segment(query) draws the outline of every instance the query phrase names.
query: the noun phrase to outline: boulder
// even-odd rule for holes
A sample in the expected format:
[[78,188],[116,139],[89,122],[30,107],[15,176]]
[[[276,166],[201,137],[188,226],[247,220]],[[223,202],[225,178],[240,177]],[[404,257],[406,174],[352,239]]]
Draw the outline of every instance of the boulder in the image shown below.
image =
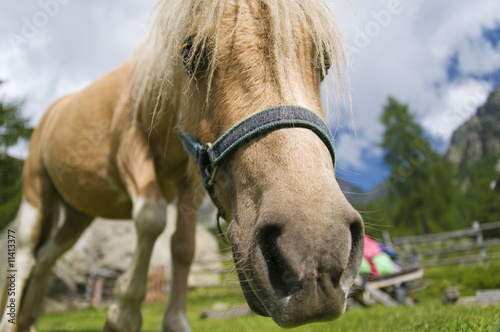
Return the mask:
[[[92,272],[105,270],[114,272],[118,275],[126,270],[131,263],[137,241],[134,223],[130,220],[113,220],[96,218],[92,224],[82,235],[76,244],[58,260],[52,271],[50,286],[48,291],[49,303],[67,303],[67,308],[74,307],[75,298],[83,302],[87,283]],[[220,283],[220,273],[222,266],[217,240],[203,225],[198,224],[196,234],[196,246],[195,257],[188,283],[190,287],[216,285]],[[168,270],[167,280],[170,280],[171,257],[170,252],[170,239],[176,228],[176,207],[170,204],[167,209],[167,226],[155,244],[150,264]],[[0,248],[6,248],[5,235],[1,233]],[[59,311],[62,306],[48,305]],[[2,259],[1,269],[6,270]],[[8,226],[18,228],[13,224]]]

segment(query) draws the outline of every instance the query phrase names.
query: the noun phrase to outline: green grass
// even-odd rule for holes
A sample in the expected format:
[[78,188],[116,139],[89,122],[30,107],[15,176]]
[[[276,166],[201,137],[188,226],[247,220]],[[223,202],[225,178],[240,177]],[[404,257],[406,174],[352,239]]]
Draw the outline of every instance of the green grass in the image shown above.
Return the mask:
[[[339,320],[327,323],[312,324],[294,329],[294,331],[404,331],[485,331],[500,332],[500,305],[486,307],[450,305],[443,306],[437,301],[427,303],[411,307],[388,308],[377,305],[369,308],[356,308],[349,311]],[[271,319],[256,316],[222,319],[203,320],[199,318],[199,310],[203,307],[196,303],[189,311],[190,323],[193,331],[227,332],[244,331],[282,331]],[[85,310],[71,312],[61,315],[50,314],[43,317],[39,324],[39,331],[100,331],[104,323],[106,314],[106,310]],[[144,322],[142,331],[159,331],[164,305],[145,305],[143,309]]]
[[[444,267],[427,269],[424,277],[428,284],[428,288],[420,293],[421,303],[412,307],[405,306],[392,308],[376,305],[369,308],[357,308],[349,310],[343,317],[335,322],[312,324],[294,329],[292,331],[371,331],[483,331],[500,332],[500,305],[483,307],[479,306],[441,305],[440,300],[442,291],[448,287],[458,287],[463,295],[473,295],[476,289],[500,288],[500,262],[459,267]],[[240,289],[231,276],[224,287],[199,288],[190,290],[188,295],[189,299],[188,315],[193,331],[225,332],[256,331],[283,331],[271,319],[254,315],[246,317],[204,320],[199,318],[200,311],[207,308],[212,308],[215,303],[224,304],[228,307],[245,302]],[[63,314],[47,314],[39,320],[38,331],[101,331],[106,318],[106,308],[67,312]],[[143,305],[143,331],[159,331],[165,304]]]
[[423,298],[439,298],[445,289],[451,287],[455,287],[459,289],[462,296],[469,296],[474,295],[476,290],[485,289],[500,289],[500,260],[493,260],[486,263],[479,263],[471,265],[440,267],[426,268],[424,278],[429,285],[427,289],[421,294]]

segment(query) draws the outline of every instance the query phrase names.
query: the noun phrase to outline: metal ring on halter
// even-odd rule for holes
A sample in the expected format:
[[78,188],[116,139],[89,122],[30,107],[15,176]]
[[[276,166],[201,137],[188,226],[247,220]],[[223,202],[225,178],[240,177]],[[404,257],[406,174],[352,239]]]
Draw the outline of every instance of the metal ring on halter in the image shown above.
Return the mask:
[[231,245],[231,244],[229,240],[226,236],[222,230],[220,226],[220,219],[221,215],[219,211],[217,214],[216,220],[217,230],[220,237],[223,241],[225,243],[229,245]]

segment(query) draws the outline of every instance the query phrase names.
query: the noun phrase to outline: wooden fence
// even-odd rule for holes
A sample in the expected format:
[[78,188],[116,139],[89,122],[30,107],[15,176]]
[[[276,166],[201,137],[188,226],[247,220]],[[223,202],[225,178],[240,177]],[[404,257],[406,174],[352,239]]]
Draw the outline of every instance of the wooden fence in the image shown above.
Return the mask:
[[500,222],[484,224],[474,221],[472,227],[449,232],[417,236],[410,236],[391,239],[388,233],[384,233],[384,241],[396,249],[399,254],[403,265],[418,265],[423,267],[434,266],[451,265],[481,261],[486,261],[492,259],[500,259],[500,238],[485,238],[482,232],[491,230],[500,229]]
[[147,291],[146,297],[144,301],[147,303],[154,303],[163,302],[166,300],[167,296],[169,284],[168,267],[165,265],[151,265],[148,272]]
[[[87,278],[86,288],[84,297],[87,305],[93,307],[97,307],[114,299],[114,290],[116,282],[120,276],[125,271],[117,271],[104,268],[99,268],[92,271]],[[220,255],[219,257],[211,259],[197,260],[191,267],[188,284],[198,286],[218,286],[221,282],[222,262],[231,260],[231,256],[227,255]],[[146,297],[144,301],[147,303],[155,303],[165,301],[169,292],[170,282],[169,269],[167,265],[151,265],[148,270],[147,291]]]
[[[92,307],[98,307],[102,304],[112,301],[114,298],[114,290],[117,279],[124,271],[116,271],[103,268],[92,270],[87,280],[85,296],[86,304]],[[167,266],[163,265],[151,265],[148,270],[147,291],[145,302],[148,303],[155,303],[165,301],[168,293],[168,275]]]
[[120,272],[113,270],[103,268],[99,268],[92,271],[89,275],[86,286],[85,295],[85,300],[88,305],[93,307],[97,307],[104,303],[112,300],[114,296],[113,294],[115,283],[117,279],[120,274]]

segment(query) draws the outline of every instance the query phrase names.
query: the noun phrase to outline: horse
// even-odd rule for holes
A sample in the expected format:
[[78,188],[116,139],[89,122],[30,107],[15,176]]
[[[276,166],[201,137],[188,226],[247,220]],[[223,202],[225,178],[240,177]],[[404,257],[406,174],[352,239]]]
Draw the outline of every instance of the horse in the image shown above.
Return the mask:
[[345,62],[341,39],[329,9],[317,0],[160,0],[156,7],[146,35],[131,58],[117,68],[80,91],[61,98],[50,107],[33,133],[23,171],[23,199],[17,215],[17,288],[14,296],[3,294],[2,304],[15,303],[15,325],[9,322],[8,310],[2,317],[2,331],[29,331],[35,328],[51,268],[59,257],[73,245],[96,216],[133,220],[137,233],[137,245],[131,265],[118,281],[115,293],[117,300],[108,311],[103,331],[139,331],[142,320],[140,306],[145,297],[148,265],[155,240],[166,226],[166,203],[177,203],[176,229],[171,242],[173,276],[170,298],[162,323],[162,331],[190,331],[186,313],[187,278],[193,258],[196,220],[206,189],[228,225],[227,237],[231,244],[235,266],[247,304],[257,314],[270,317],[282,328],[339,318],[344,313],[347,295],[357,275],[362,260],[364,227],[361,216],[346,200],[335,179],[334,154],[331,134],[325,124],[326,118],[321,99],[321,84],[331,66],[337,73],[333,80],[342,79]]

